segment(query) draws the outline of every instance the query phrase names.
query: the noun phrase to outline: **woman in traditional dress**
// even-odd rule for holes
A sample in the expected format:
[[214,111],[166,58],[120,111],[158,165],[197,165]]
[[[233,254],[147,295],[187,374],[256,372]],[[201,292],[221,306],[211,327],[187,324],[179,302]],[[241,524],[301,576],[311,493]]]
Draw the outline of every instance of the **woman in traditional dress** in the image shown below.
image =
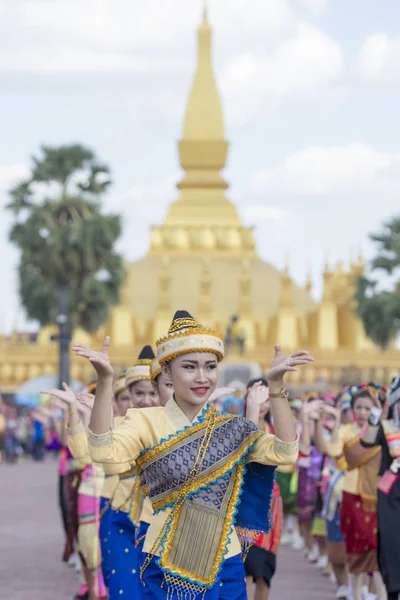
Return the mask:
[[[276,479],[279,486],[283,508],[283,516],[282,535],[280,541],[282,545],[291,543],[293,549],[300,550],[304,547],[304,541],[300,533],[297,512],[297,493],[298,473],[295,465],[282,465],[277,468]],[[297,423],[298,412],[294,401],[290,401],[289,403]],[[300,399],[298,402],[301,403]]]
[[400,390],[400,374],[393,381],[390,389],[389,398],[390,412],[388,420],[380,419],[383,415],[378,404],[372,412],[368,425],[364,427],[361,437],[361,444],[367,448],[382,447],[382,457],[379,471],[380,481],[378,488],[378,502],[377,506],[378,528],[378,558],[379,566],[388,594],[388,600],[397,600],[400,596],[400,480],[399,476],[400,462],[400,426],[399,422]]
[[[99,540],[100,514],[100,497],[104,482],[104,471],[101,466],[93,463],[88,453],[87,439],[85,440],[85,432],[90,416],[90,410],[78,405],[77,398],[72,389],[64,382],[62,390],[51,389],[44,392],[63,401],[68,407],[68,447],[81,473],[77,497],[77,533],[79,554],[82,562],[87,589],[81,586],[76,598],[86,598],[90,600],[99,600],[107,597],[107,592],[101,570],[101,552]],[[95,391],[94,385],[90,385],[91,391]]]
[[377,555],[377,528],[376,509],[377,477],[380,460],[380,448],[363,449],[360,444],[360,433],[367,422],[375,401],[374,392],[366,386],[362,386],[352,394],[351,403],[355,419],[354,423],[341,426],[341,412],[338,408],[334,413],[336,421],[330,441],[326,444],[328,454],[335,459],[343,456],[347,464],[347,471],[343,478],[343,493],[340,511],[341,521],[341,528],[345,541],[348,570],[350,574],[352,591],[355,600],[361,600],[362,592],[363,574],[372,573],[377,594],[379,600],[385,600],[386,594],[382,579],[378,570]]
[[[331,458],[329,479],[324,496],[324,502],[322,515],[326,521],[327,541],[327,554],[329,562],[332,567],[337,587],[336,598],[343,599],[348,597],[348,586],[346,568],[346,550],[340,524],[340,507],[343,489],[343,480],[346,471],[347,465],[343,456],[335,459]],[[350,395],[346,392],[335,399],[335,407],[317,401],[312,408],[311,418],[315,421],[315,445],[322,454],[327,455],[328,451],[326,444],[332,434],[332,429],[324,426],[326,419],[332,419],[336,422],[336,408],[341,411],[341,424],[344,425],[353,422],[350,400]]]
[[302,397],[302,407],[300,411],[301,432],[300,437],[300,453],[297,465],[298,465],[297,511],[300,530],[305,543],[306,556],[310,562],[316,563],[320,556],[319,546],[316,539],[313,535],[312,530],[314,518],[317,510],[318,496],[318,484],[321,474],[321,470],[323,461],[323,457],[311,441],[313,433],[312,426],[306,406],[319,397],[317,393],[309,392]]
[[239,498],[245,463],[249,461],[273,465],[291,463],[296,460],[298,448],[297,434],[283,382],[284,374],[314,360],[303,350],[286,357],[281,355],[280,347],[276,346],[274,360],[269,374],[271,409],[275,426],[275,436],[263,432],[251,422],[241,417],[218,414],[207,402],[217,384],[218,362],[224,356],[223,337],[202,326],[185,311],[177,311],[167,334],[157,342],[157,358],[173,384],[174,396],[165,407],[129,411],[123,422],[114,432],[111,428],[110,413],[113,373],[108,356],[109,338],[105,339],[100,353],[78,344],[72,348],[78,355],[87,358],[97,371],[99,382],[89,430],[89,446],[93,461],[114,463],[128,460],[136,464],[151,499],[154,513],[144,544],[145,559],[141,567],[142,595],[146,600],[202,597],[206,599],[246,600],[245,576],[238,539],[232,527]]
[[68,413],[69,411],[68,404],[60,399],[56,396],[50,396],[49,404],[56,412],[54,415],[54,427],[59,441],[61,445],[58,464],[58,499],[62,521],[66,537],[63,554],[63,560],[67,561],[70,566],[74,567],[79,571],[81,567],[78,555],[73,552],[66,560],[65,556],[65,548],[68,538],[68,521],[69,517],[68,510],[68,464],[73,458],[68,447],[67,433]]
[[[112,568],[110,559],[109,544],[111,533],[112,505],[118,486],[120,480],[119,474],[114,471],[109,473],[108,465],[105,465],[105,479],[100,502],[100,528],[99,533],[102,556],[102,569],[103,575],[107,589],[109,589],[111,573]],[[114,399],[113,403],[114,421],[115,428],[125,415],[128,409],[133,407],[131,396],[125,378],[125,371],[116,378],[114,385]],[[120,470],[125,471],[129,469],[130,465],[126,464],[124,468],[123,465]],[[92,410],[94,400],[89,403]]]
[[[119,474],[119,480],[111,502],[111,510],[108,521],[107,550],[107,562],[109,574],[108,587],[110,600],[115,600],[128,593],[139,600],[141,591],[138,558],[140,551],[137,542],[140,517],[145,518],[147,513],[142,514],[144,500],[136,470],[128,459],[124,472]],[[159,405],[158,392],[151,380],[150,366],[155,357],[151,346],[145,345],[141,351],[133,366],[127,369],[125,376],[124,386],[131,397],[129,401],[119,401],[118,408],[119,416],[114,419],[114,428],[119,427],[130,408],[147,408]]]
[[[276,570],[276,555],[279,547],[282,529],[283,515],[283,508],[279,485],[275,479],[273,486],[272,497],[264,498],[270,512],[269,521],[269,531],[264,531],[256,540],[254,544],[248,550],[245,560],[246,583],[248,600],[268,600],[271,582]],[[258,423],[259,427],[269,433],[273,433],[274,429],[270,419],[270,407],[268,387],[268,381],[262,378],[249,381],[247,389],[245,403],[246,408],[248,400],[250,405],[255,404],[250,395],[262,393],[260,387],[265,389],[264,401],[260,405]],[[253,510],[258,510],[256,505]],[[246,417],[249,415],[246,410]]]

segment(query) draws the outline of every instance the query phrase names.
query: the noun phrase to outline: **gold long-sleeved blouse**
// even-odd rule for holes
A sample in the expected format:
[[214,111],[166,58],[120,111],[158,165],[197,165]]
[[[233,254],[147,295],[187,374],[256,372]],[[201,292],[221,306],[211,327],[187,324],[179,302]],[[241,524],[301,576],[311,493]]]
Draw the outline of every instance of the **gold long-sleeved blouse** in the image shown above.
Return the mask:
[[[74,426],[67,429],[68,438],[68,447],[79,468],[84,468],[87,464],[92,464],[92,460],[89,451],[87,433],[81,421]],[[104,498],[112,498],[115,494],[119,481],[119,474],[129,470],[131,464],[127,463],[109,464],[102,465],[104,468],[105,477],[101,493]],[[118,421],[116,417],[114,424],[117,427],[122,420]]]

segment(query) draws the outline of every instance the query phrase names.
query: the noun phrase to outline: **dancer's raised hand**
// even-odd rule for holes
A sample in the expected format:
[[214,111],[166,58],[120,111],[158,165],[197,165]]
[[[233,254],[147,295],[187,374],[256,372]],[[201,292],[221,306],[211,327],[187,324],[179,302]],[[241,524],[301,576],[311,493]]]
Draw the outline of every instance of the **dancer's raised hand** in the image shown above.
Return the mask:
[[42,391],[42,393],[47,394],[56,398],[60,400],[69,406],[76,404],[76,396],[74,392],[70,386],[64,382],[62,384],[63,389],[50,389]]
[[307,365],[314,362],[314,358],[309,355],[308,351],[304,350],[297,351],[285,356],[282,353],[280,345],[276,343],[275,348],[275,354],[269,371],[266,375],[268,382],[271,383],[282,382],[286,373],[291,372],[296,372],[300,366]]
[[93,409],[95,398],[94,394],[86,393],[78,393],[77,395],[77,399],[81,405],[82,405],[91,411]]
[[108,353],[110,344],[110,337],[106,336],[101,347],[100,351],[95,351],[86,346],[78,344],[74,344],[72,347],[72,351],[74,351],[77,356],[81,356],[89,360],[96,371],[98,379],[104,379],[115,376],[110,361]]
[[248,406],[257,406],[259,407],[267,401],[269,397],[269,388],[264,385],[261,381],[256,381],[250,389],[246,398],[246,402]]
[[320,420],[323,411],[327,405],[325,405],[324,401],[320,399],[317,399],[310,402],[303,404],[303,409],[305,417],[306,416],[312,420]]

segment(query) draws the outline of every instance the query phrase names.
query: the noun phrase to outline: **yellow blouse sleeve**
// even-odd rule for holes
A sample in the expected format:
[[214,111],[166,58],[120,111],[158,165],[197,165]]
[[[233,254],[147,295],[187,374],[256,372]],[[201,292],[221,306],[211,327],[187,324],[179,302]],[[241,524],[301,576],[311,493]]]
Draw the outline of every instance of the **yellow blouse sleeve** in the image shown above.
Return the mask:
[[327,450],[328,455],[333,458],[336,458],[342,455],[345,443],[349,437],[349,428],[345,425],[340,428],[336,439],[331,439],[326,442]]
[[81,421],[72,427],[67,430],[68,435],[67,437],[68,447],[74,459],[78,461],[80,465],[86,465],[91,463],[91,459],[89,453],[88,442],[86,432],[83,425]]
[[111,429],[107,432],[102,434],[95,434],[89,428],[88,433],[88,445],[90,456],[94,462],[103,463],[127,463],[134,465],[135,461],[141,452],[143,450],[151,444],[146,428],[146,423],[143,418],[139,409],[129,409],[121,424],[115,430]]
[[295,464],[298,456],[299,442],[298,436],[295,441],[289,442],[285,442],[273,435],[268,433],[266,433],[259,437],[249,455],[249,462],[256,462],[267,465],[290,465]]

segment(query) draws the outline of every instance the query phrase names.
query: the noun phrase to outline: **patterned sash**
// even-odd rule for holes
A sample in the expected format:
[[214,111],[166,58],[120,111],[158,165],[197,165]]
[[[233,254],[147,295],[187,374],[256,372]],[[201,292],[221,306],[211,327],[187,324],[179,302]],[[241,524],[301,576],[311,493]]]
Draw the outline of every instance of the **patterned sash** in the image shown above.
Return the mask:
[[335,519],[336,510],[341,501],[342,497],[343,487],[343,479],[346,473],[343,471],[337,470],[332,476],[327,486],[324,502],[322,513],[322,517],[326,519],[327,521],[331,522]]
[[390,455],[393,459],[400,457],[400,430],[396,425],[393,420],[383,420],[382,424],[388,447]]
[[[222,565],[240,496],[246,457],[256,441],[263,433],[257,426],[241,417],[218,414],[213,407],[207,407],[195,423],[143,453],[137,461],[142,480],[151,499],[154,513],[171,507],[171,512],[151,552],[161,548],[158,564],[164,572],[164,578],[172,596],[175,591],[180,598],[194,598],[214,586]],[[142,566],[141,575],[151,559],[151,553]]]

